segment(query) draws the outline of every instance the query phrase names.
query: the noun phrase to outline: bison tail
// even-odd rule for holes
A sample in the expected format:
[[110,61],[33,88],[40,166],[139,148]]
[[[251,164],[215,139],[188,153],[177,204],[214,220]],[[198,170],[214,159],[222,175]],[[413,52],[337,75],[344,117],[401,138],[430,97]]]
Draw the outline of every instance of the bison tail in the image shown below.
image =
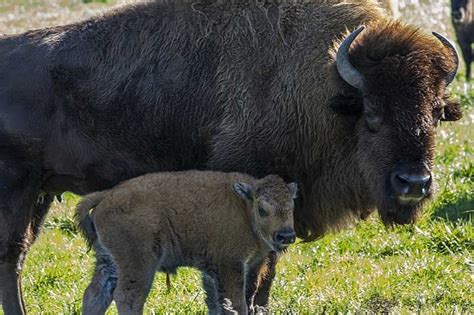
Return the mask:
[[85,238],[90,249],[97,240],[97,235],[91,215],[91,210],[99,204],[103,198],[105,192],[98,192],[87,195],[83,198],[77,206],[75,216],[76,221],[81,232]]

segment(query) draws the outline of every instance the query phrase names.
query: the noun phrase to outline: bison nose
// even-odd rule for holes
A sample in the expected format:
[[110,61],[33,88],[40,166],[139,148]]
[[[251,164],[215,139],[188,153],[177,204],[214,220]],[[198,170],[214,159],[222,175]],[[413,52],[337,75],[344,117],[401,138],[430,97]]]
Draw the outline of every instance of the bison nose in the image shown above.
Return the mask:
[[401,204],[415,204],[419,202],[428,194],[431,184],[431,175],[427,174],[407,173],[402,172],[394,171],[390,178],[393,191]]
[[277,244],[284,245],[288,245],[294,243],[296,238],[296,234],[294,230],[292,229],[285,229],[281,230],[275,235],[274,240]]

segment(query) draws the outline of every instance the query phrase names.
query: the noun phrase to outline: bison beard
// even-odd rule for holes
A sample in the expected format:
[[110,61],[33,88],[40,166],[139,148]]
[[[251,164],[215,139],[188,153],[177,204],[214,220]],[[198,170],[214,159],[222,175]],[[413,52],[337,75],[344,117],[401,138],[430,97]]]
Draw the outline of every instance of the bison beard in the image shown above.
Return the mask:
[[[297,232],[304,240],[312,240],[365,216],[378,206],[385,223],[410,223],[421,205],[404,206],[391,197],[396,186],[399,200],[415,197],[421,179],[431,174],[434,146],[435,126],[439,120],[455,120],[460,118],[459,104],[448,100],[446,85],[452,78],[457,62],[452,49],[439,38],[402,24],[386,20],[381,10],[370,1],[312,0],[304,3],[284,1],[182,1],[164,1],[130,6],[84,22],[0,38],[0,140],[1,180],[5,181],[0,198],[0,298],[6,314],[24,313],[18,277],[23,259],[48,209],[52,195],[68,190],[81,194],[108,188],[126,179],[150,172],[202,169],[243,172],[258,177],[275,172],[287,181],[297,181],[301,189],[295,220]],[[348,47],[346,63],[363,78],[363,85],[344,81],[336,68],[336,57],[341,40],[360,25],[366,26]],[[262,292],[255,297],[256,304],[265,305],[275,269],[272,263]],[[422,166],[409,172],[392,173],[411,163]],[[386,188],[387,173],[397,182]],[[48,197],[38,204],[38,196],[44,192]],[[22,175],[11,179],[13,173]]]

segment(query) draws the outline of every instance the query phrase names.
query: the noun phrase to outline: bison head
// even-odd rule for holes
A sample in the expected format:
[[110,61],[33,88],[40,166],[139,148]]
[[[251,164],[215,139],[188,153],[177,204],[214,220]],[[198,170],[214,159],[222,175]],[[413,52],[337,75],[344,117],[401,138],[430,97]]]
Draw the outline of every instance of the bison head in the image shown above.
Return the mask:
[[350,86],[349,91],[353,99],[349,102],[341,102],[332,109],[357,117],[355,124],[357,141],[356,156],[358,165],[367,189],[386,224],[402,224],[414,221],[424,201],[433,195],[433,178],[432,171],[436,129],[440,121],[453,121],[461,118],[460,105],[450,100],[446,88],[454,79],[458,65],[458,57],[454,46],[444,37],[436,33],[429,37],[416,29],[393,23],[377,29],[361,27],[349,35],[341,44],[337,52],[336,65],[341,78]]
[[297,187],[295,183],[285,184],[281,178],[275,175],[269,175],[264,178],[259,180],[253,185],[240,182],[233,184],[233,190],[238,196],[247,201],[252,205],[252,210],[250,214],[254,232],[267,245],[269,249],[278,252],[282,251],[295,241],[296,235],[294,228],[293,212],[294,210],[294,199],[296,196]]

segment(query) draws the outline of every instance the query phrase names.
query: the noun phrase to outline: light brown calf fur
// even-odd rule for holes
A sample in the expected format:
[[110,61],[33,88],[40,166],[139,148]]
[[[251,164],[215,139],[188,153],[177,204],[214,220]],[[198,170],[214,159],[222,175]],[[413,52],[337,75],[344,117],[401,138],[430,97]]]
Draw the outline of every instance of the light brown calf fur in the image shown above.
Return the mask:
[[189,171],[185,172],[149,174],[127,181],[112,189],[86,196],[77,208],[77,218],[81,229],[89,242],[96,249],[97,261],[94,277],[84,296],[83,308],[84,314],[103,314],[114,298],[120,314],[141,314],[156,271],[174,273],[179,266],[189,266],[199,268],[203,273],[203,282],[207,295],[206,302],[210,313],[217,314],[225,312],[223,305],[225,299],[230,299],[233,309],[241,314],[247,313],[248,307],[245,297],[245,272],[259,263],[273,251],[280,252],[294,241],[293,213],[296,184],[286,184],[280,177],[273,175],[257,180],[247,175],[232,173]]

